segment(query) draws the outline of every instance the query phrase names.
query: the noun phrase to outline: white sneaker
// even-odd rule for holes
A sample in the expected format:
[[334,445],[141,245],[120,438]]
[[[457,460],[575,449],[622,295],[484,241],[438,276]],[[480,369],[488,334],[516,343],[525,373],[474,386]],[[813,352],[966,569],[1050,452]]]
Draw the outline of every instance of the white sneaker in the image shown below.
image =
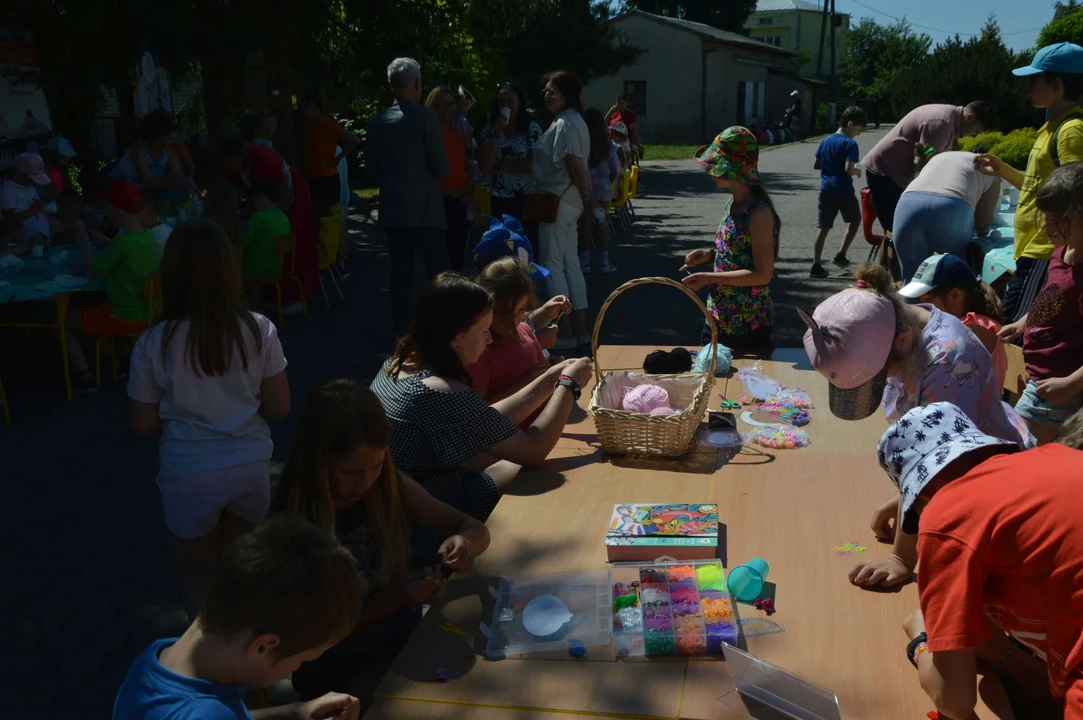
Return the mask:
[[603,274],[612,274],[617,272],[618,268],[611,264],[610,264],[600,266],[600,272]]

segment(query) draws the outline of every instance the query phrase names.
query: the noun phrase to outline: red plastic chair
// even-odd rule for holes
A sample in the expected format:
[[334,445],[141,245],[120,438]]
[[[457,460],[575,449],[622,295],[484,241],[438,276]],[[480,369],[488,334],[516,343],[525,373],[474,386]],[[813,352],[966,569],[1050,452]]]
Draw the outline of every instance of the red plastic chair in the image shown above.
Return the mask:
[[867,242],[871,246],[868,258],[869,263],[875,261],[887,268],[896,281],[901,280],[901,270],[892,240],[891,233],[879,234],[873,232],[873,225],[877,216],[869,188],[863,188],[860,193],[864,236]]

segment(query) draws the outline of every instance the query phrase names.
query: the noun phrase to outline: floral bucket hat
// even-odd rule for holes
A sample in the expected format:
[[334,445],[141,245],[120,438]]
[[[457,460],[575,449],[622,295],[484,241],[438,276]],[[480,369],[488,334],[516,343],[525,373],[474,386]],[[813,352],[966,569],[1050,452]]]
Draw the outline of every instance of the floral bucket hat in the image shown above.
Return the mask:
[[760,184],[761,180],[757,169],[758,155],[758,142],[755,135],[747,128],[733,125],[717,135],[712,143],[697,150],[693,157],[710,175],[728,180],[753,184]]

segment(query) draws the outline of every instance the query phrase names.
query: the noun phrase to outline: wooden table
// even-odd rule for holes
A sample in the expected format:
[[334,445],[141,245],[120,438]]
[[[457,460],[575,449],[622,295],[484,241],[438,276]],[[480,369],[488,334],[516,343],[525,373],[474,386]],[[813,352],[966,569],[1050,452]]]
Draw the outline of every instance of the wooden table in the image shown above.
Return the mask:
[[[528,471],[501,501],[487,523],[494,541],[471,576],[450,582],[446,607],[431,609],[378,688],[366,719],[536,718],[583,717],[720,719],[743,717],[717,699],[734,687],[725,662],[716,656],[613,659],[611,649],[594,648],[577,661],[564,652],[494,660],[485,659],[486,639],[477,626],[490,623],[494,605],[486,589],[500,578],[605,568],[604,535],[614,504],[621,502],[716,502],[725,530],[723,561],[730,568],[756,555],[770,562],[769,583],[776,584],[776,620],[789,632],[747,639],[748,651],[838,693],[844,718],[923,718],[932,708],[906,658],[902,621],[918,604],[914,585],[890,594],[865,592],[850,586],[845,573],[857,556],[835,556],[834,546],[850,541],[869,547],[864,557],[887,554],[891,548],[876,543],[867,525],[874,508],[895,490],[876,462],[875,445],[886,424],[881,416],[851,424],[829,415],[826,382],[809,368],[803,350],[778,350],[763,369],[779,382],[807,390],[817,408],[807,429],[813,444],[797,451],[745,450],[733,458],[703,448],[679,461],[608,460],[597,447],[590,419],[582,416],[572,425],[544,468]],[[602,348],[605,367],[635,367],[653,347]],[[718,378],[710,405],[717,410],[719,393],[740,397],[739,382]],[[435,682],[436,668],[462,674],[462,681]],[[437,630],[447,620],[464,630],[465,638]],[[981,705],[979,718],[1011,718],[1009,710],[993,713]],[[739,616],[762,617],[752,606],[738,605]]]

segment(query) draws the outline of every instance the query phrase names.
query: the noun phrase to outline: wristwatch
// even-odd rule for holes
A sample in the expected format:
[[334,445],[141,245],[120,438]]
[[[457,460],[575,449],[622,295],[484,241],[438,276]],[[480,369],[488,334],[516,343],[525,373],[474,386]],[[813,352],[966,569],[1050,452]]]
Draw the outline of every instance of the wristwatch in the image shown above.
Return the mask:
[[565,375],[561,375],[555,383],[554,388],[563,386],[568,388],[573,392],[575,401],[578,401],[581,396],[581,388],[578,382],[574,379]]
[[927,643],[928,641],[927,632],[922,632],[908,643],[906,652],[908,660],[917,668],[915,653],[918,647],[923,643]]

